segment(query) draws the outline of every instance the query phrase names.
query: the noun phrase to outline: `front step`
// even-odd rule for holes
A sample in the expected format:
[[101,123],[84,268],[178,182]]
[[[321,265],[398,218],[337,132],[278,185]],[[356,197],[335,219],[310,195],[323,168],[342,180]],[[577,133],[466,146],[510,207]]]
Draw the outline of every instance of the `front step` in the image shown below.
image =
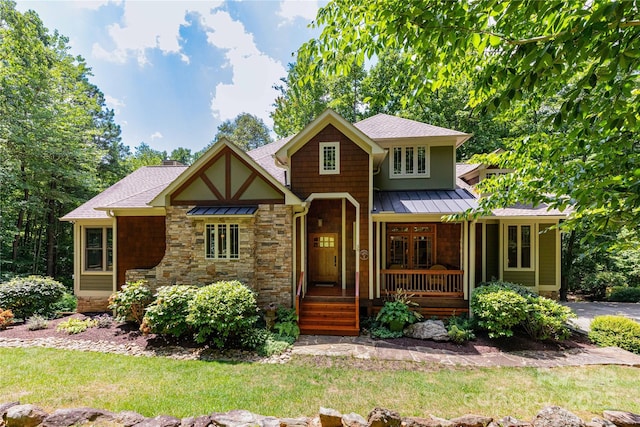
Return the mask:
[[356,310],[356,306],[354,301],[348,302],[310,301],[302,300],[300,310],[299,326],[302,334],[315,335],[324,335],[355,336],[359,335],[359,329],[357,325]]

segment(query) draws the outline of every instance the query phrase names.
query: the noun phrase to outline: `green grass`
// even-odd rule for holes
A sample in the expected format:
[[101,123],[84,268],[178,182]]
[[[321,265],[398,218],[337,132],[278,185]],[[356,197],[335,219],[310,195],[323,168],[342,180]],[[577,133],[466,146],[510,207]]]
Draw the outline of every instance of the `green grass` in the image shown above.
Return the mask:
[[321,406],[331,407],[343,412],[357,412],[364,416],[377,405],[397,410],[404,416],[425,416],[429,414],[452,418],[469,412],[498,417],[510,415],[529,421],[545,405],[560,405],[587,419],[607,409],[622,409],[640,413],[638,369],[614,366],[543,369],[525,368],[465,369],[439,369],[405,363],[402,369],[387,369],[399,365],[388,362],[369,362],[371,370],[361,360],[353,364],[347,359],[332,359],[329,368],[326,359],[298,358],[285,365],[188,361],[177,361],[161,358],[138,358],[117,355],[32,348],[10,349],[0,348],[0,403],[17,400],[42,406],[46,409],[87,406],[114,411],[133,410],[148,416],[163,414],[183,417],[239,409],[280,417],[313,416]]

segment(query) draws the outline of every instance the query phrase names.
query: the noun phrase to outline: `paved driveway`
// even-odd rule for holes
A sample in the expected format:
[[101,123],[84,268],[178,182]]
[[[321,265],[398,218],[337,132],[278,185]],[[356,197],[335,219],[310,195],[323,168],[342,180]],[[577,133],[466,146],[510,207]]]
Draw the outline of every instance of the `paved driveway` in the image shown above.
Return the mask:
[[640,303],[597,302],[571,302],[562,304],[571,308],[577,314],[578,318],[573,320],[572,323],[582,330],[589,331],[589,327],[592,319],[596,316],[605,315],[622,315],[640,322]]

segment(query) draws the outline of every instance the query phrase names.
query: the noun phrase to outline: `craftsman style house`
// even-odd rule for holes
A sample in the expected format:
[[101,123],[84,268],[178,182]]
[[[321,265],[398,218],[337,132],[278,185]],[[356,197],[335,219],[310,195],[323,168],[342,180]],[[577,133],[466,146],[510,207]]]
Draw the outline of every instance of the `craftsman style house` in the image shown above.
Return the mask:
[[560,236],[556,225],[565,215],[542,207],[515,206],[472,221],[447,222],[443,217],[472,209],[478,205],[473,184],[493,173],[505,173],[483,165],[456,164],[456,149],[472,135],[382,114],[351,124],[329,109],[298,134],[245,153],[228,140],[220,140],[190,167],[172,164],[141,168],[61,219],[74,222],[75,250],[75,289],[81,311],[104,310],[108,296],[127,281],[144,279],[153,287],[175,284],[201,285],[224,279],[238,279],[254,289],[262,306],[271,303],[298,308],[302,333],[358,334],[358,313],[372,312],[382,305],[384,296],[402,289],[414,294],[425,313],[443,316],[468,311],[469,294],[479,282],[498,278],[523,284],[543,294],[556,296],[560,283]]

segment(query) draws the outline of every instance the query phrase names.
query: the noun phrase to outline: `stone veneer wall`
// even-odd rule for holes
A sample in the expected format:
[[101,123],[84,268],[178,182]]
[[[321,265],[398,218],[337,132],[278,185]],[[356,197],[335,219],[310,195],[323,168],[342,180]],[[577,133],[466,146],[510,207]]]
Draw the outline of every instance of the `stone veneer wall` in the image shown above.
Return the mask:
[[[177,206],[167,207],[166,224],[166,253],[161,262],[153,269],[145,270],[127,270],[126,281],[146,280],[152,288],[176,284],[205,285],[221,280],[239,280],[247,285],[257,293],[259,306],[263,306],[270,303],[290,307],[292,303],[292,207],[284,205],[260,205],[255,216],[250,218],[237,218],[231,217],[211,219],[192,217],[185,215],[193,206]],[[205,258],[205,224],[214,222],[240,224],[239,260],[214,260]]]
[[77,299],[77,307],[76,311],[80,313],[101,312],[108,311],[108,297],[104,297],[102,296],[98,297],[82,296],[78,296]]

